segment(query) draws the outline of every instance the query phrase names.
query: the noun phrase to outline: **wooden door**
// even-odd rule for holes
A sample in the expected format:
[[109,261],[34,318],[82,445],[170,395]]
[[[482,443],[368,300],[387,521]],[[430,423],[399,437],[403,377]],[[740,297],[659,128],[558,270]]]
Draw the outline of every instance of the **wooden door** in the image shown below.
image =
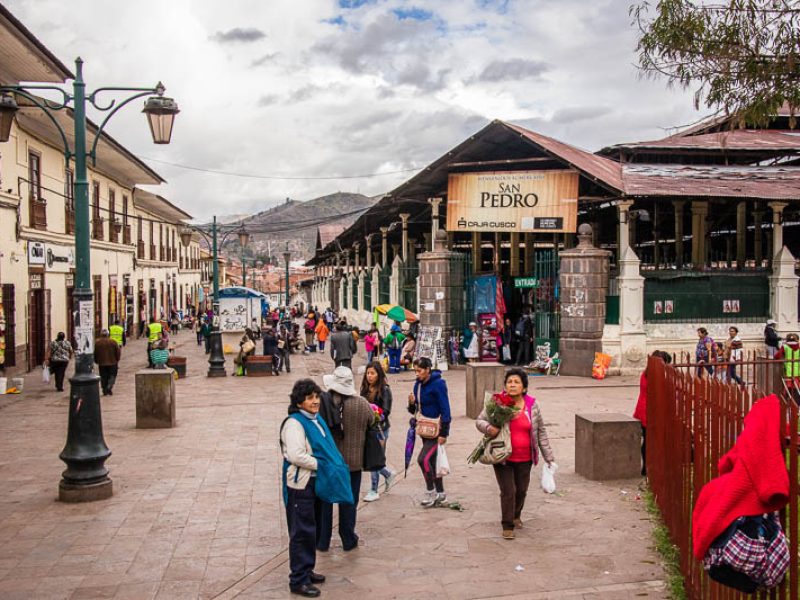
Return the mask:
[[45,290],[31,290],[28,294],[28,369],[29,371],[38,366],[43,364],[48,341],[49,313],[45,305],[49,300],[49,293],[45,295]]

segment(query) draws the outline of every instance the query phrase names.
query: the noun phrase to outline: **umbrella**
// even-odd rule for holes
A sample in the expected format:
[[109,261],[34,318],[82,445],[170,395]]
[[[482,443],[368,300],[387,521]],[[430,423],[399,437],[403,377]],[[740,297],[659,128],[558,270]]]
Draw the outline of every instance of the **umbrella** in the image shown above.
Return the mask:
[[398,322],[406,321],[410,323],[417,321],[417,317],[414,313],[407,309],[401,306],[397,305],[387,311],[386,316],[391,319]]
[[414,449],[416,438],[416,421],[415,417],[411,417],[409,421],[409,428],[407,433],[405,449],[405,468],[404,477],[407,477],[407,471],[411,461]]

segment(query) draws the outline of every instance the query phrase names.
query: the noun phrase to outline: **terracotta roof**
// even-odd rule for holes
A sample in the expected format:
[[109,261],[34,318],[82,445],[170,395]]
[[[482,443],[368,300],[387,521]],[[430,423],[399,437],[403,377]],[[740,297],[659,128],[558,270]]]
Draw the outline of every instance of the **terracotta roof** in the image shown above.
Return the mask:
[[618,162],[592,153],[508,122],[501,122],[507,127],[519,133],[525,138],[539,146],[546,152],[556,158],[568,163],[588,177],[609,187],[619,190],[623,188],[620,165]]
[[767,167],[700,165],[646,164],[630,163],[623,165],[623,175],[626,195],[633,197],[683,196],[696,197],[728,197],[753,198],[771,200],[800,200],[800,168],[779,166]]
[[702,134],[690,136],[676,135],[657,140],[619,144],[603,149],[603,153],[611,152],[615,149],[632,149],[655,150],[664,149],[750,151],[779,150],[800,150],[800,132],[781,130],[735,130],[723,132]]

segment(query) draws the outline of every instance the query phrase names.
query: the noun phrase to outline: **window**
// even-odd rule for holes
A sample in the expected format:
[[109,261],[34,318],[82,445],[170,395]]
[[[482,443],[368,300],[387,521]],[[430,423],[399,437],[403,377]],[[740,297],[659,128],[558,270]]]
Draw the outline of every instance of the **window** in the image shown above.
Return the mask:
[[143,241],[143,223],[142,218],[141,216],[137,216],[137,230],[138,234],[137,239],[139,241]]
[[116,208],[115,191],[109,188],[109,241],[114,242],[118,242],[118,232],[116,226]]
[[32,200],[43,201],[41,191],[41,157],[36,153],[31,151],[29,154],[29,181],[30,197]]
[[100,186],[99,182],[93,181],[92,184],[92,238],[98,240],[103,240],[103,222],[101,217],[100,202]]
[[123,201],[122,205],[123,215],[123,225],[127,226],[128,224],[128,197],[124,195],[123,196]]

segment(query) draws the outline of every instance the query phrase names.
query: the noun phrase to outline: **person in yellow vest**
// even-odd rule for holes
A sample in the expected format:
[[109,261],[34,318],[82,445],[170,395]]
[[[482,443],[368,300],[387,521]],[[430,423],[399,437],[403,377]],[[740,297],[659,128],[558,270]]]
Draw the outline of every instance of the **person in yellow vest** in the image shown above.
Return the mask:
[[791,333],[786,336],[784,343],[775,355],[775,360],[784,360],[784,380],[795,397],[800,399],[800,337],[795,333]]
[[119,320],[116,320],[113,325],[110,326],[109,329],[110,338],[114,341],[121,347],[126,344],[126,337],[124,328],[121,325]]
[[163,329],[162,324],[153,317],[151,317],[147,332],[148,336],[147,352],[148,366],[152,368],[153,365],[150,358],[150,352],[157,343],[161,340]]

